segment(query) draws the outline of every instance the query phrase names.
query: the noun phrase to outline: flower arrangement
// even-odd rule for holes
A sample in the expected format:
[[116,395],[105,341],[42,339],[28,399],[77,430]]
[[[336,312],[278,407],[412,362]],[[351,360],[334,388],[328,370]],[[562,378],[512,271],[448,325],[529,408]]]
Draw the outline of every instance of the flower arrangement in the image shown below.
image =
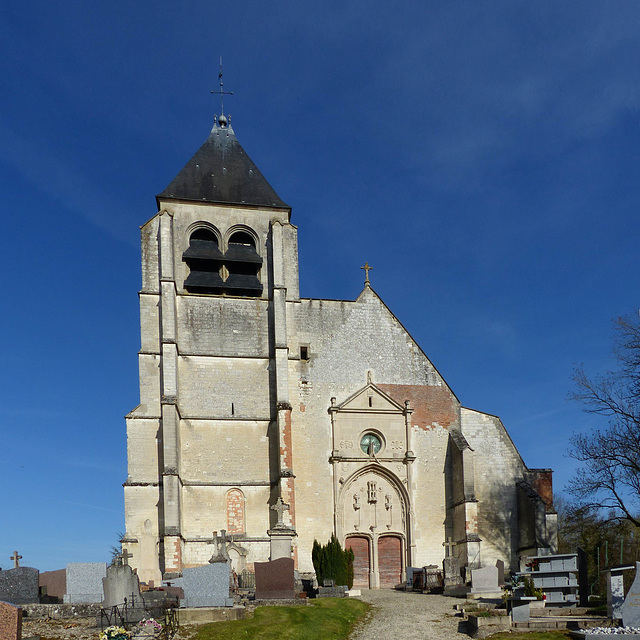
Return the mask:
[[116,626],[111,626],[102,631],[99,635],[99,640],[129,640],[131,637],[131,635],[125,628]]
[[162,625],[153,618],[148,618],[150,619],[143,620],[139,622],[139,626],[145,628],[150,628],[156,631],[162,630]]

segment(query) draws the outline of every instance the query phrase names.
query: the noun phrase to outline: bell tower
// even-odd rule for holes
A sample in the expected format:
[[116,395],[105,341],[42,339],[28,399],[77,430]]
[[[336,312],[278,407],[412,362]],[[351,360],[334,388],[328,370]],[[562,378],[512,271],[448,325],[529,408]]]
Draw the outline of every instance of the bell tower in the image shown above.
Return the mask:
[[[175,577],[186,567],[205,564],[212,555],[213,532],[235,528],[234,538],[256,561],[269,559],[269,530],[283,526],[295,532],[295,504],[289,393],[286,302],[299,302],[297,251],[297,229],[290,223],[291,208],[282,201],[240,145],[226,115],[219,116],[208,138],[174,179],[157,197],[158,213],[142,227],[141,349],[139,353],[140,403],[127,417],[128,477],[125,486],[126,532],[122,546],[133,554],[132,563],[142,580]],[[291,506],[281,517],[270,508],[281,501]]]

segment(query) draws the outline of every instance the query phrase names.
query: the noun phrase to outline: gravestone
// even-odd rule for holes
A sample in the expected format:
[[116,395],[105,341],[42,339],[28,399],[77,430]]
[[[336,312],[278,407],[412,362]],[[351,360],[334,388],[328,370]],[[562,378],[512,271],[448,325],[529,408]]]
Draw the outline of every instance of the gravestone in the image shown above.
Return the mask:
[[617,620],[622,620],[622,607],[624,599],[623,571],[634,569],[631,565],[625,567],[614,567],[604,571],[606,579],[607,597],[607,616],[612,619]]
[[640,563],[636,561],[635,565],[636,571],[634,580],[621,607],[621,616],[624,627],[640,628]]
[[66,569],[53,570],[55,571],[39,572],[40,601],[43,604],[61,604],[66,593]]
[[490,566],[477,569],[472,569],[471,573],[472,575],[471,581],[472,583],[471,594],[483,593],[496,593],[501,591],[498,582],[498,568],[494,566]]
[[0,601],[0,640],[21,640],[22,636],[22,609],[12,604]]
[[578,582],[579,606],[584,607],[589,607],[589,583],[588,574],[587,555],[584,549],[578,547],[577,551],[578,571]]
[[505,581],[504,563],[502,560],[498,559],[497,561],[496,559],[496,567],[498,570],[498,582],[499,586],[503,586]]
[[180,602],[181,607],[229,607],[233,605],[233,599],[229,597],[230,562],[213,562],[207,565],[184,569],[182,578],[174,580],[172,584],[183,589],[184,597]]
[[18,605],[37,603],[39,602],[39,570],[29,567],[16,567],[18,568],[0,571],[0,601]]
[[116,559],[116,561],[107,568],[106,576],[102,579],[104,598],[102,605],[105,608],[123,604],[126,598],[129,604],[136,603],[141,603],[141,597],[139,581],[137,574],[135,574],[130,566]]
[[290,558],[281,558],[268,562],[258,562],[254,563],[256,588],[255,596],[256,600],[263,599],[290,599],[295,597],[294,578],[294,561]]
[[460,569],[460,564],[458,559],[452,556],[444,558],[443,563],[444,585],[445,589],[449,587],[456,587],[462,585],[463,581]]
[[66,569],[66,576],[67,592],[64,597],[64,603],[101,603],[104,598],[102,580],[107,576],[107,567],[106,563],[68,563]]

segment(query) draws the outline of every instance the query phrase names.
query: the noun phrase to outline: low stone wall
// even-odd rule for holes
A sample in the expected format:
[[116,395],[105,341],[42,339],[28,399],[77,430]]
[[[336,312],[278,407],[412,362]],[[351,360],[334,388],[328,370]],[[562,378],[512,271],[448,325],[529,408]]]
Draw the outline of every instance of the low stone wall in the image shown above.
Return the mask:
[[483,616],[469,615],[468,620],[471,632],[476,631],[478,628],[483,627],[492,626],[502,628],[509,628],[511,625],[511,621],[510,616],[506,615],[492,616]]
[[21,640],[22,636],[22,611],[20,607],[8,603],[0,602],[0,640]]
[[94,617],[100,614],[101,604],[82,604],[77,603],[73,604],[32,604],[22,605],[23,614],[25,618],[36,619],[62,619],[85,618]]

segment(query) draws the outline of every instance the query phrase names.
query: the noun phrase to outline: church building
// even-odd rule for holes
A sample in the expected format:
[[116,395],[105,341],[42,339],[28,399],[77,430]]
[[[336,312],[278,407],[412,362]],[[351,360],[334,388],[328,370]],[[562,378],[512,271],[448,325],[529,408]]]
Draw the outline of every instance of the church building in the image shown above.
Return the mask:
[[184,568],[207,564],[225,533],[235,571],[252,570],[253,563],[290,555],[301,573],[313,572],[311,554],[314,538],[324,544],[333,534],[355,553],[355,585],[374,588],[394,586],[402,580],[407,566],[441,565],[445,556],[454,555],[463,571],[504,561],[506,569],[517,569],[520,556],[556,550],[556,525],[550,469],[528,469],[498,416],[464,407],[430,360],[371,286],[366,266],[364,288],[350,301],[299,297],[297,230],[290,207],[280,198],[240,144],[226,117],[218,117],[208,138],[157,199],[157,213],[142,226],[141,348],[139,354],[140,404],[127,415],[128,477],[124,485],[126,532],[122,542],[143,582],[178,577]]

